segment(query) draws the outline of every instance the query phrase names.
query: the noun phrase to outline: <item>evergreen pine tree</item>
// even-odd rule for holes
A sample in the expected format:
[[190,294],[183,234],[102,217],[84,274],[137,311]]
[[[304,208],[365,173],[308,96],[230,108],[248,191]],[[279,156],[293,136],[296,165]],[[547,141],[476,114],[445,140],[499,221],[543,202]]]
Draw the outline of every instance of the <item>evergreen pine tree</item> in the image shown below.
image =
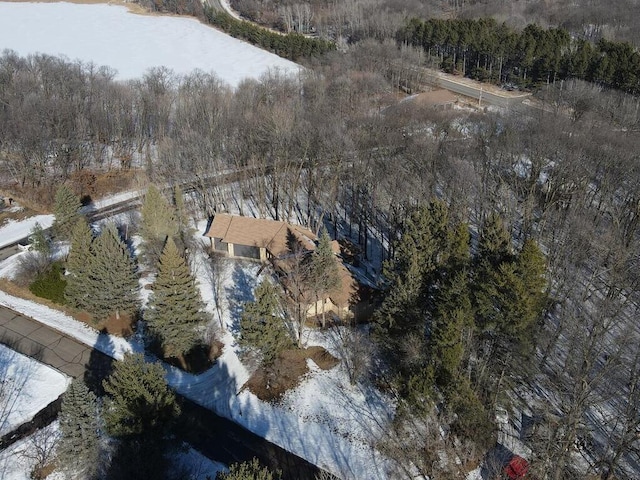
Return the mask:
[[[323,226],[321,231],[317,247],[311,255],[310,276],[311,284],[315,294],[316,301],[323,299],[329,294],[341,287],[341,281],[338,261],[332,250],[331,240],[327,231]],[[323,307],[322,312],[322,319],[323,327],[325,324],[325,312]]]
[[217,474],[216,480],[277,480],[281,477],[279,472],[273,473],[268,468],[263,466],[259,463],[258,459],[255,458],[250,461],[230,465],[229,472],[222,472]]
[[180,410],[174,394],[169,388],[165,380],[163,367],[158,363],[146,363],[142,354],[126,354],[122,361],[115,363],[113,373],[102,383],[108,398],[105,402],[104,415],[105,424],[109,434],[115,437],[164,435],[167,428],[179,414]]
[[464,354],[464,341],[465,335],[470,333],[474,326],[474,315],[469,292],[469,280],[467,271],[459,270],[441,287],[436,299],[436,307],[431,324],[431,332],[429,340],[429,355],[436,374],[436,380],[441,387],[446,387],[452,383],[456,382]]
[[277,287],[265,279],[255,290],[255,301],[246,303],[243,312],[240,323],[241,334],[240,339],[240,345],[258,349],[262,354],[264,363],[268,365],[274,362],[279,353],[288,348],[292,347],[293,343],[287,331],[283,321],[279,316],[279,300]]
[[547,298],[547,284],[546,277],[547,265],[545,257],[539,247],[534,241],[529,239],[525,241],[518,255],[516,263],[518,273],[524,285],[527,295],[528,308],[534,317],[537,317],[544,309]]
[[513,265],[515,258],[513,254],[511,237],[499,215],[493,213],[485,222],[480,233],[474,271],[474,300],[477,316],[477,321],[480,329],[486,332],[491,332],[510,322],[503,317],[507,312],[504,308],[503,302],[508,300],[508,292],[503,290],[503,286],[508,286],[508,281],[515,281]]
[[79,212],[81,205],[79,197],[72,192],[67,186],[63,184],[57,189],[54,202],[54,211],[55,219],[52,227],[55,235],[62,240],[67,240],[70,236],[73,228],[77,221],[81,216]]
[[427,317],[433,306],[433,290],[442,276],[449,257],[453,234],[449,225],[447,206],[443,202],[434,201],[427,205],[418,207],[407,221],[401,238],[396,247],[393,261],[385,263],[384,274],[391,285],[380,308],[375,315],[374,335],[395,368],[411,370],[421,366],[424,361],[426,341],[425,332]]
[[479,262],[487,262],[490,266],[497,268],[502,262],[514,260],[513,253],[511,236],[507,230],[501,217],[496,214],[492,214],[486,219],[481,230],[478,246],[478,253],[477,258]]
[[140,233],[144,240],[143,252],[147,260],[150,264],[155,264],[161,253],[167,238],[174,236],[178,233],[178,226],[174,210],[169,204],[155,185],[151,184],[147,189],[141,209],[141,226]]
[[91,247],[93,240],[93,235],[89,226],[83,219],[79,219],[74,226],[71,236],[71,246],[67,260],[66,267],[67,273],[66,277],[67,285],[65,289],[65,299],[71,305],[77,308],[88,311],[90,310],[92,299],[96,285],[89,281],[88,277],[91,264],[93,260],[93,253]]
[[456,272],[462,269],[469,267],[471,261],[470,242],[470,236],[469,225],[465,223],[460,223],[453,231],[451,237],[451,243],[449,247],[449,255],[447,267],[448,271]]
[[36,222],[30,233],[29,238],[32,249],[47,258],[51,257],[51,246],[48,238],[39,222]]
[[96,471],[99,453],[98,416],[98,409],[96,396],[88,388],[81,379],[76,379],[69,386],[63,398],[59,419],[62,437],[57,451],[59,465],[74,478],[91,478]]
[[141,233],[145,240],[158,239],[165,240],[167,236],[174,236],[178,231],[175,213],[165,198],[155,185],[151,184],[147,190],[141,210],[142,219],[141,226]]
[[153,293],[144,316],[151,332],[161,341],[165,354],[169,357],[178,357],[187,353],[197,344],[200,336],[197,328],[204,325],[207,319],[197,286],[187,264],[178,251],[173,240],[170,236],[167,241],[159,262],[157,278],[153,286]]
[[529,240],[525,242],[519,256],[502,262],[496,268],[492,268],[487,261],[479,265],[481,269],[475,280],[475,298],[477,317],[480,328],[496,338],[499,343],[497,353],[499,355],[507,351],[515,351],[519,348],[530,346],[535,322],[542,312],[546,298],[546,283],[545,279],[546,263],[543,255],[535,243]]
[[165,381],[163,367],[158,363],[146,363],[142,354],[126,354],[122,361],[114,363],[114,371],[102,384],[107,395],[104,404],[104,418],[107,432],[117,440],[108,471],[106,476],[107,480],[136,480],[144,478],[166,478],[170,457],[176,448],[172,435],[176,420],[180,413],[180,409],[174,394]]
[[109,224],[92,244],[93,258],[89,265],[89,271],[87,277],[93,295],[89,300],[90,305],[89,311],[99,318],[105,318],[111,313],[116,313],[116,318],[120,318],[120,312],[133,312],[138,306],[138,282],[135,265],[126,246],[120,238],[116,228],[113,224]]

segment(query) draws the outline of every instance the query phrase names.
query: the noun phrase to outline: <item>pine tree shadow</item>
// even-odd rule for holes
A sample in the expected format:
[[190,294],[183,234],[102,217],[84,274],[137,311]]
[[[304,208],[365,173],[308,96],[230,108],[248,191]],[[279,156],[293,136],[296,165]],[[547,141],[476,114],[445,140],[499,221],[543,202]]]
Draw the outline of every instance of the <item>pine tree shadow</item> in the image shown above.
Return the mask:
[[85,369],[84,378],[84,382],[90,390],[98,396],[101,396],[105,393],[102,385],[103,380],[110,376],[113,370],[115,348],[108,333],[103,329],[100,333],[94,347],[91,352],[90,357]]
[[152,433],[121,438],[113,441],[110,456],[110,460],[103,478],[109,480],[168,479],[172,478],[166,453],[171,447],[168,441],[156,432]]
[[234,335],[239,334],[240,326],[240,321],[245,303],[254,301],[253,290],[255,283],[243,268],[239,262],[236,262],[233,268],[232,275],[231,286],[225,288],[229,305],[229,311],[231,319],[231,324],[229,327]]
[[481,476],[483,480],[487,480],[497,478],[501,473],[503,468],[509,461],[513,454],[510,450],[501,444],[497,443],[493,448],[488,451],[482,464],[481,471]]

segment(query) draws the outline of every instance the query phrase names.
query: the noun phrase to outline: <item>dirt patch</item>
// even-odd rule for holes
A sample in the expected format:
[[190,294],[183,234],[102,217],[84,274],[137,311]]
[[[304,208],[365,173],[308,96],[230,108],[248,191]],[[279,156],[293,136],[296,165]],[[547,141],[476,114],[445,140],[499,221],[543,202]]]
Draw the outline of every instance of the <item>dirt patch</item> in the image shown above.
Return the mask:
[[124,337],[128,337],[132,335],[134,330],[133,326],[135,322],[135,316],[127,314],[120,314],[120,318],[118,318],[114,315],[109,316],[107,319],[97,323],[87,323],[101,331],[118,336]]
[[[147,182],[146,174],[140,170],[134,169],[122,170],[118,169],[105,172],[101,172],[89,170],[84,170],[73,173],[66,183],[81,199],[84,204],[111,194],[144,187]],[[59,184],[44,185],[37,187],[27,186],[23,187],[14,183],[0,191],[1,196],[13,198],[15,203],[23,207],[24,216],[30,216],[36,213],[52,212],[56,190]],[[9,208],[4,208],[0,214],[8,213]]]
[[307,357],[315,362],[318,367],[324,370],[329,370],[333,368],[339,364],[339,360],[332,355],[326,350],[322,347],[318,346],[314,346],[306,349]]
[[307,359],[311,359],[321,368],[325,370],[331,369],[338,364],[339,360],[332,356],[323,347],[315,346],[305,349],[288,350],[281,353],[273,364],[267,367],[262,367],[255,371],[243,388],[247,388],[259,398],[264,401],[275,402],[279,401],[286,392],[296,387],[308,371]]

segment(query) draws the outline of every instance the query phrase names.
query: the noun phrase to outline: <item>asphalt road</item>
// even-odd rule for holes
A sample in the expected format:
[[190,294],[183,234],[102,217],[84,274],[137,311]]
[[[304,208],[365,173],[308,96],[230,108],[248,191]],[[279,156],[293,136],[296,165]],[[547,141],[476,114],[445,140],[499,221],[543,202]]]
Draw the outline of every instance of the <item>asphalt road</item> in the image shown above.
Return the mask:
[[65,335],[32,319],[21,315],[7,308],[0,307],[0,342],[19,352],[34,358],[74,378],[84,375],[87,365],[91,359],[92,349]]
[[[181,396],[177,395],[182,407],[182,417],[178,422],[182,427],[179,432],[180,436],[208,458],[225,464],[250,460],[255,457],[274,470],[281,470],[284,479],[313,479],[322,472],[318,467],[264,439],[229,420],[219,416]],[[96,385],[109,374],[114,360],[101,352],[34,320],[0,305],[0,342],[19,352],[34,358],[74,378],[83,376],[88,383]]]
[[19,253],[20,249],[17,245],[11,245],[13,246],[8,246],[4,248],[0,249],[0,261],[2,261],[6,259],[15,254]]
[[475,86],[465,83],[457,81],[442,76],[438,76],[436,81],[440,87],[465,96],[479,100],[480,106],[491,105],[507,108],[521,103],[529,95],[523,94],[518,96],[512,95],[500,95],[486,90],[481,86]]

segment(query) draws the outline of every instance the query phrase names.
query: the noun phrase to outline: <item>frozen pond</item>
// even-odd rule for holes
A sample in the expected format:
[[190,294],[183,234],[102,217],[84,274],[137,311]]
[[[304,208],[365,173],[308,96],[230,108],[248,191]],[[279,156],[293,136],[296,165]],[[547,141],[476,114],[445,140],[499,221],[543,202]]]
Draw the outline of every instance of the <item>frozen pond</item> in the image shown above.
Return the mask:
[[217,76],[231,85],[236,87],[243,78],[258,78],[271,67],[294,73],[300,67],[296,64],[229,36],[192,18],[151,15],[141,15],[128,12],[127,7],[104,4],[40,3],[14,3],[0,2],[0,50],[11,49],[23,56],[35,53],[66,56],[70,59],[110,66],[118,72],[116,78],[124,80],[141,77],[149,68],[164,66],[179,74],[185,74],[197,69],[207,72],[214,72]]

